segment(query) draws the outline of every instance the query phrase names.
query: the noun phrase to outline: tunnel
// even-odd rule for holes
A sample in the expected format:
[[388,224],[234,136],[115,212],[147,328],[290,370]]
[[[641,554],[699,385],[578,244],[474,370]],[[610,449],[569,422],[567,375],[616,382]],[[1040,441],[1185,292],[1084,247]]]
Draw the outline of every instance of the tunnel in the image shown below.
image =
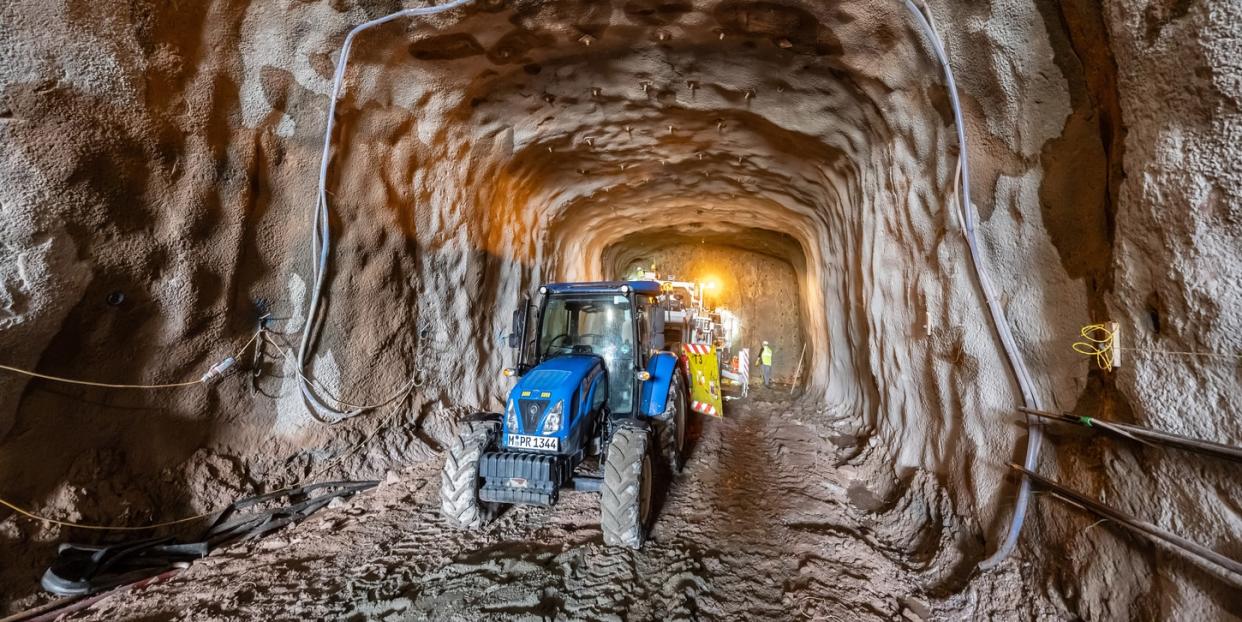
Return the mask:
[[[1138,441],[1107,422],[1149,428],[1230,447],[1242,443],[1236,363],[1242,347],[1238,150],[1237,7],[1175,2],[806,0],[473,0],[414,16],[434,4],[393,0],[165,3],[125,0],[83,6],[18,0],[0,8],[0,137],[0,557],[0,613],[15,614],[53,602],[38,581],[65,541],[95,545],[148,535],[190,539],[234,500],[327,480],[374,484],[282,529],[206,557],[144,589],[118,590],[67,619],[251,618],[279,613],[316,619],[696,619],[1227,618],[1240,615],[1241,485],[1230,462]],[[512,507],[479,533],[451,531],[437,517],[442,466],[483,412],[502,417],[524,360],[510,342],[515,316],[550,283],[622,282],[638,274],[710,285],[713,302],[738,314],[739,330],[721,358],[773,347],[775,385],[722,401],[723,416],[693,415],[694,446],[682,473],[670,477],[645,548],[618,554],[601,541],[596,497],[575,491],[550,508]],[[1063,486],[1182,540],[1163,540],[1049,486]],[[277,569],[242,586],[232,579],[254,566]],[[1089,326],[1111,327],[1101,356]]]
[[611,244],[601,253],[605,278],[624,279],[640,274],[654,273],[670,280],[704,284],[708,307],[718,306],[730,312],[736,324],[721,349],[725,358],[734,359],[742,349],[758,354],[764,342],[770,342],[774,357],[772,375],[795,391],[804,385],[804,370],[808,369],[806,350],[809,344],[804,320],[802,285],[806,282],[805,257],[798,242],[785,234],[755,229],[712,235],[687,228],[636,233]]

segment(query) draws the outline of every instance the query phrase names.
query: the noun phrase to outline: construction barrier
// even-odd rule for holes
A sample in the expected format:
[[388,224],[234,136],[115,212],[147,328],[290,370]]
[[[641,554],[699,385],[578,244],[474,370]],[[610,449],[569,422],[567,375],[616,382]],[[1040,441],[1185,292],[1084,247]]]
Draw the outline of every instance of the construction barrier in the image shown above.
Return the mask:
[[740,382],[743,397],[748,396],[750,380],[750,366],[749,349],[743,347],[738,354],[738,365],[737,372],[740,377]]
[[691,388],[691,409],[697,412],[716,417],[723,417],[719,372],[719,364],[716,350],[714,346],[702,344],[683,344],[683,350],[687,357]]

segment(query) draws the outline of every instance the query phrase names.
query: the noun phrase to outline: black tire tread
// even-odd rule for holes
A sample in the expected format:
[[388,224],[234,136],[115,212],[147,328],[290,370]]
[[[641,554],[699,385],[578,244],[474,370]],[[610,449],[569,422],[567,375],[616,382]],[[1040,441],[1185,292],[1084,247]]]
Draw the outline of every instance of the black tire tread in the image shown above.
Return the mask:
[[648,434],[638,427],[622,426],[613,434],[604,468],[604,482],[601,492],[601,527],[605,544],[611,546],[622,546],[638,550],[646,532],[640,516],[643,459],[648,450]]
[[449,524],[459,528],[471,530],[485,526],[496,515],[496,504],[481,502],[478,497],[479,479],[479,460],[496,436],[498,426],[497,422],[472,421],[464,423],[461,432],[451,445],[447,453],[441,475],[441,513]]

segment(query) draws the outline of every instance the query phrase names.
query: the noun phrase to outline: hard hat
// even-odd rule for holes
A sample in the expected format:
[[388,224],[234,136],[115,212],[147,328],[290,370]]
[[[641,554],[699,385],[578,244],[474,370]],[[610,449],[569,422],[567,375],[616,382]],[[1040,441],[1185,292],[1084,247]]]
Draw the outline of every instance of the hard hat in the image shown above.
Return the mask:
[[765,341],[762,342],[763,345],[769,345],[769,342],[765,340]]

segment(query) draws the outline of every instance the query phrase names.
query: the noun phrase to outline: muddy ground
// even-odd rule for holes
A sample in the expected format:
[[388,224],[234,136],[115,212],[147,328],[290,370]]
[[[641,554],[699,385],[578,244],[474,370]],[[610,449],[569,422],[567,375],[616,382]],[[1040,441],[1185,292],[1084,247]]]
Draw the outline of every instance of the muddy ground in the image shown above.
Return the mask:
[[1014,573],[960,578],[960,584],[929,585],[928,576],[939,576],[885,535],[895,509],[872,493],[851,464],[867,452],[851,436],[836,431],[823,410],[784,401],[782,393],[761,390],[749,400],[731,402],[728,418],[703,420],[697,444],[684,472],[674,480],[650,540],[640,552],[603,547],[595,494],[567,492],[556,508],[514,507],[481,532],[469,533],[448,529],[438,515],[438,460],[428,460],[396,474],[379,488],[320,512],[303,523],[259,540],[228,547],[196,563],[173,580],[139,591],[115,595],[69,617],[76,620],[403,619],[465,620],[486,619],[654,620],[681,619],[919,620],[994,617],[1027,619],[1057,614],[1053,605],[1027,591]]

